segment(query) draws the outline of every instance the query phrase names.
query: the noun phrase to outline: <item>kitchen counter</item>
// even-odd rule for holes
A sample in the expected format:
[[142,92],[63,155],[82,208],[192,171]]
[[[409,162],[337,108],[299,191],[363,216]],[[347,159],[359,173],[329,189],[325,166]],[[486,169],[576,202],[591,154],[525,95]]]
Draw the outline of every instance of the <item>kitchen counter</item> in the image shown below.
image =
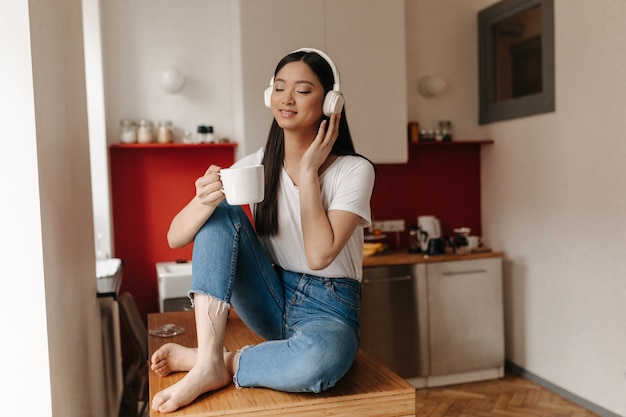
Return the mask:
[[[115,301],[117,299],[121,285],[123,273],[123,268],[120,261],[119,265],[114,272],[108,273],[101,276],[97,276],[96,280],[97,286],[97,298],[103,298],[112,297]],[[96,268],[98,271],[98,267],[96,264]]]
[[[186,407],[172,414],[172,416],[190,416],[203,417],[233,415],[256,417],[269,416],[317,416],[321,415],[350,416],[415,416],[415,389],[406,381],[401,378],[364,351],[360,349],[352,366],[346,375],[333,387],[319,394],[282,392],[264,388],[251,388],[237,389],[232,383],[207,395],[203,395]],[[168,323],[173,323],[186,329],[184,333],[168,338],[149,336],[149,355],[165,343],[172,342],[187,346],[197,346],[194,312],[178,312],[152,313],[148,315],[148,328],[153,329]],[[232,310],[228,320],[225,337],[225,348],[233,351],[247,345],[260,343],[262,340],[247,327]],[[156,393],[172,385],[184,376],[185,372],[177,372],[161,378],[155,372],[149,372],[150,399],[152,399]],[[151,417],[164,415],[151,409]]]
[[453,261],[479,259],[499,257],[503,257],[503,252],[484,251],[461,255],[454,254],[434,255],[414,254],[410,253],[406,250],[384,252],[379,254],[364,257],[363,262],[363,267],[371,267],[397,265],[401,265]]
[[456,384],[503,377],[504,367],[504,333],[502,277],[502,252],[494,252],[487,249],[463,255],[451,254],[426,256],[422,254],[409,254],[406,249],[381,253],[364,258],[360,315],[361,343],[362,348],[418,388]]

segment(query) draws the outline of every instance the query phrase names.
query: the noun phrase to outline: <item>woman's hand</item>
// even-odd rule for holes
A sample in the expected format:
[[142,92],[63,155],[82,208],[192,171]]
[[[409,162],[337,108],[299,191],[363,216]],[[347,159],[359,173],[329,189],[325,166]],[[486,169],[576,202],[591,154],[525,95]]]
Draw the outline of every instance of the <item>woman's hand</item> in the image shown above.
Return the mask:
[[212,214],[215,209],[225,197],[221,190],[222,184],[218,174],[221,168],[219,166],[211,165],[202,177],[198,178],[195,182],[196,194],[186,206],[175,216],[170,225],[167,236],[168,242],[171,248],[180,248],[192,242],[197,232]]
[[301,172],[313,172],[316,176],[320,167],[324,164],[330,153],[338,136],[338,130],[341,114],[332,114],[329,121],[323,120],[319,127],[318,132],[314,140],[304,154],[300,163]]
[[211,165],[207,170],[203,176],[198,178],[195,182],[196,192],[196,198],[201,204],[216,207],[225,197],[224,193],[221,191],[222,183],[219,175],[218,174],[221,168],[215,165]]
[[324,209],[322,202],[319,180],[319,170],[328,159],[333,146],[338,136],[338,128],[341,114],[333,114],[328,122],[324,119],[319,128],[316,137],[304,154],[300,163],[299,191],[300,205],[305,252],[308,266],[313,270],[318,270],[328,267],[343,248],[357,226],[360,220],[359,216],[345,211],[334,210],[327,213]]

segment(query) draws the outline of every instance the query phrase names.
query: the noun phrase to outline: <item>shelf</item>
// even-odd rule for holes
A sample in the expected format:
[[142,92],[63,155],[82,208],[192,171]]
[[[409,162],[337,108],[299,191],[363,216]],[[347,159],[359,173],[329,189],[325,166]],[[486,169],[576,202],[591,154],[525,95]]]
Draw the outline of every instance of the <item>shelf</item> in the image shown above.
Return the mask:
[[122,144],[118,143],[109,145],[111,148],[118,149],[178,149],[201,148],[217,148],[221,149],[228,148],[233,148],[237,147],[237,143],[228,142],[230,143],[210,143],[196,144],[174,143],[163,144],[159,143],[141,143]]
[[495,143],[490,139],[480,139],[476,140],[466,140],[444,141],[429,141],[409,142],[409,146],[424,147],[422,146],[431,147],[453,147],[458,146],[481,145],[487,145]]

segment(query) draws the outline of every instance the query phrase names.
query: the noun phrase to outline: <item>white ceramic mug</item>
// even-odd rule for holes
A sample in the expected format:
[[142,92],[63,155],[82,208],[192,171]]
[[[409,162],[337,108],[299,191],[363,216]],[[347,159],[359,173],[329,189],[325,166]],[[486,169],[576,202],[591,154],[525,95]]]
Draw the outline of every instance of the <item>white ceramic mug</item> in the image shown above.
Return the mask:
[[223,186],[222,190],[226,197],[227,202],[231,205],[241,205],[257,203],[263,201],[264,195],[264,170],[262,165],[253,165],[255,166],[221,169],[219,172]]
[[480,243],[480,238],[481,237],[472,235],[467,237],[468,247],[468,249],[470,252],[475,250],[479,247]]

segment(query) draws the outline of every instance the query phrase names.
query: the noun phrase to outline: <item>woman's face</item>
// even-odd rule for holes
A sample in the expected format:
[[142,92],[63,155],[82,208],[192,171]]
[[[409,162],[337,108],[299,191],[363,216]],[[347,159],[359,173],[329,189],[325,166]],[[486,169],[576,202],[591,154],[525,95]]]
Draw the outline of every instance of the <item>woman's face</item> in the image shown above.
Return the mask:
[[281,68],[275,77],[271,101],[272,112],[279,126],[286,130],[310,130],[316,134],[322,114],[322,108],[324,96],[324,90],[316,75],[306,63],[299,61],[286,64]]

